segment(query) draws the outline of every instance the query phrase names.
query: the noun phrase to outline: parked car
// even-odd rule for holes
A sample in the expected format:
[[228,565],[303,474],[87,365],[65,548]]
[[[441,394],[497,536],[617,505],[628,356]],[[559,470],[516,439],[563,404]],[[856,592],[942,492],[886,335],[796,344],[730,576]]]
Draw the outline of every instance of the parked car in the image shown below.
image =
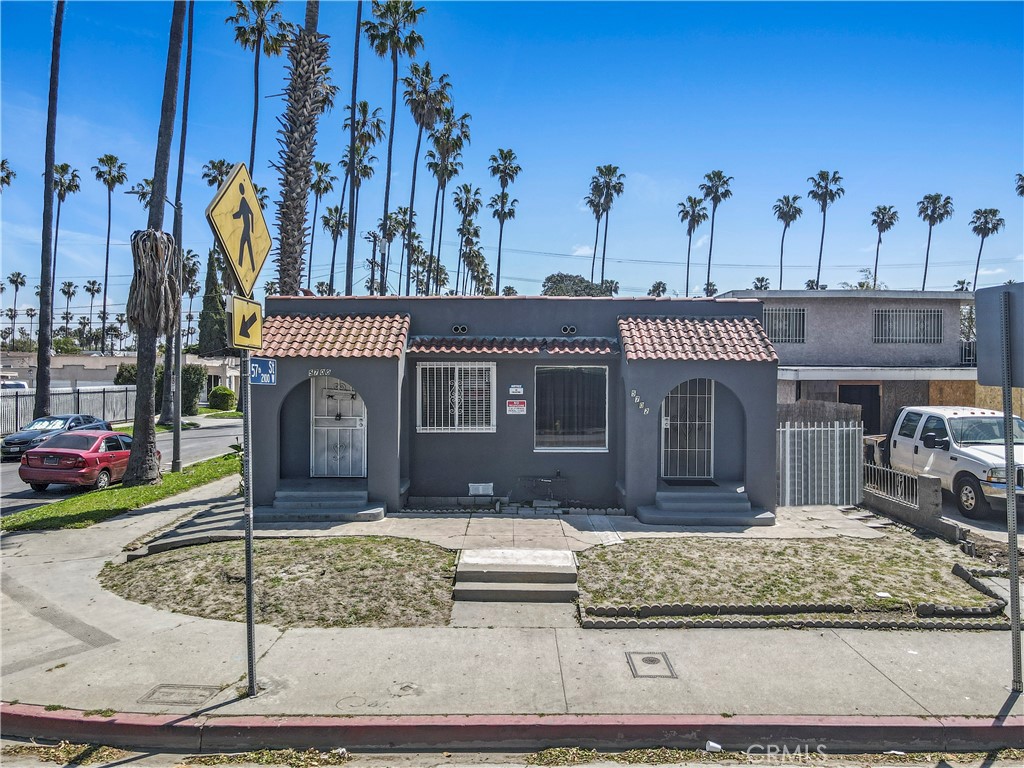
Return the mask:
[[[904,408],[899,412],[882,447],[882,463],[900,471],[916,475],[927,474],[939,477],[943,488],[953,493],[959,510],[967,519],[983,516],[992,508],[1006,513],[1008,487],[1006,473],[1003,414],[998,411],[971,407],[951,406],[915,406]],[[1014,457],[1016,465],[1017,514],[1024,514],[1024,419],[1013,416]]]
[[29,389],[27,382],[16,380],[5,380],[0,383],[0,388],[5,389]]
[[[75,430],[59,434],[45,441],[43,445],[28,451],[22,456],[18,476],[36,492],[45,491],[49,484],[71,484],[99,489],[103,489],[122,478],[127,468],[132,441],[129,435],[108,430]],[[157,450],[157,461],[161,458]]]
[[66,414],[42,417],[36,419],[18,431],[0,440],[0,457],[18,457],[28,450],[36,447],[49,438],[66,431],[88,429],[111,430],[110,422],[85,414]]

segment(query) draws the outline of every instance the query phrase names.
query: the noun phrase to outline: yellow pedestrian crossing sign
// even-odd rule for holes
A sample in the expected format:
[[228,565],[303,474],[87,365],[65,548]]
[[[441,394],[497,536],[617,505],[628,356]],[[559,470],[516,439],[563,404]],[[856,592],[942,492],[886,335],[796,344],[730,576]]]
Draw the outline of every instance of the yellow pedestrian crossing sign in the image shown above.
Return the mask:
[[231,269],[244,296],[250,297],[260,271],[272,247],[272,240],[264,218],[252,180],[244,163],[240,163],[235,166],[206,209],[206,216],[227,264]]
[[233,347],[244,349],[257,350],[262,349],[262,309],[260,303],[237,296],[232,296],[231,337],[231,343]]

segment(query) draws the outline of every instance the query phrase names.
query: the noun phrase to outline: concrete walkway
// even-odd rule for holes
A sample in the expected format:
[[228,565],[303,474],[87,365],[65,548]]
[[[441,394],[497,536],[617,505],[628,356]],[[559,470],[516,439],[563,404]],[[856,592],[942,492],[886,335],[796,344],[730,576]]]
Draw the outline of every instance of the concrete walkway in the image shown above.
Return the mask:
[[[100,588],[96,577],[105,562],[123,560],[122,546],[193,511],[236,503],[229,497],[237,480],[231,478],[82,530],[6,533],[2,537],[2,694],[3,722],[4,734],[92,735],[123,743],[142,738],[169,746],[184,723],[195,727],[188,737],[214,727],[228,728],[240,744],[320,744],[327,737],[309,721],[274,720],[273,738],[264,716],[327,716],[336,745],[433,743],[490,745],[562,743],[635,743],[697,744],[709,732],[741,740],[775,734],[833,739],[832,744],[897,746],[903,738],[917,744],[1024,745],[1024,703],[1010,694],[1010,644],[1007,632],[878,632],[845,630],[581,630],[572,620],[571,609],[544,615],[514,606],[463,609],[449,627],[414,629],[256,629],[257,677],[264,691],[254,699],[238,698],[246,674],[245,631],[242,625],[179,615],[126,601]],[[644,535],[694,535],[673,530],[649,530],[630,518],[500,518],[472,515],[441,517],[396,515],[378,523],[334,526],[320,535],[359,533],[412,536],[450,547],[512,547],[578,549]],[[714,535],[880,535],[835,509],[811,509],[781,516],[777,527]],[[44,705],[153,715],[155,720],[119,714],[110,719],[73,712],[43,712]],[[228,743],[210,735],[207,745]]]

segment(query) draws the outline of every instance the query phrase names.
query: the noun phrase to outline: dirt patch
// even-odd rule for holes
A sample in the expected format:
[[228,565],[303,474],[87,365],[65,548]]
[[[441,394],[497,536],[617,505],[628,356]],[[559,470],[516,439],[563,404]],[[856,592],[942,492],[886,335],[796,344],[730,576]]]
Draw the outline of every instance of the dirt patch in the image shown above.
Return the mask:
[[984,607],[991,598],[979,593],[951,572],[955,562],[977,567],[978,563],[939,539],[891,528],[883,538],[868,540],[843,538],[812,540],[743,540],[700,537],[656,540],[637,540],[615,546],[594,548],[579,554],[580,605],[628,605],[662,603],[851,603],[856,611],[891,611],[912,613],[921,602],[962,606]]
[[[456,555],[451,551],[417,540],[377,537],[345,537],[261,540],[254,543],[256,621],[281,628],[302,627],[393,627],[446,626],[451,613],[451,597]],[[100,574],[100,584],[124,598],[162,609],[211,619],[244,621],[244,542],[232,541],[173,550],[123,564],[105,566]]]

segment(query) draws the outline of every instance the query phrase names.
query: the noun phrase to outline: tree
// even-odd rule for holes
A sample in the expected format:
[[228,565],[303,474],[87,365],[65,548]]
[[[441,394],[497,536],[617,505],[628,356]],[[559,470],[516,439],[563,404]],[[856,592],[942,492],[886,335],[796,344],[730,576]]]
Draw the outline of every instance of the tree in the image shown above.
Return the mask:
[[29,320],[29,332],[30,338],[33,334],[34,328],[34,318],[38,315],[38,311],[35,307],[31,307],[26,308],[25,313]]
[[[54,237],[51,273],[51,286],[56,284],[57,250],[59,235],[60,218],[62,206],[68,195],[77,193],[81,190],[79,172],[66,163],[53,164],[53,190],[57,198],[56,220],[54,230]],[[51,321],[51,328],[53,321],[53,301],[54,293],[51,289],[50,293]]]
[[663,296],[667,293],[667,286],[665,282],[659,280],[652,284],[652,287],[648,290],[647,295],[653,297],[657,297],[659,298]]
[[[102,308],[105,312],[107,305],[107,292],[106,288],[109,282],[109,265],[112,210],[112,194],[115,188],[127,182],[126,166],[117,156],[108,153],[101,156],[98,160],[98,164],[92,167],[96,180],[104,185],[108,193],[108,209],[106,243]],[[101,341],[101,350],[106,353],[105,336]],[[157,206],[162,210],[163,206]]]
[[894,206],[888,205],[878,205],[871,214],[871,222],[878,232],[878,236],[876,244],[876,253],[874,267],[872,274],[874,281],[872,285],[872,289],[877,288],[877,278],[880,246],[883,234],[891,229],[898,220],[898,213]]
[[149,178],[143,178],[141,182],[129,188],[129,192],[137,197],[145,210],[149,209],[151,203],[153,179]]
[[[417,127],[417,138],[415,147],[409,206],[410,216],[410,233],[415,221],[415,195],[419,156],[424,131],[432,131],[443,108],[450,104],[450,93],[451,85],[446,74],[441,74],[435,82],[429,62],[425,62],[422,67],[414,61],[410,66],[409,75],[403,78],[404,91],[403,96],[405,103],[409,108]],[[411,287],[411,274],[410,257],[408,247],[408,237],[403,234],[402,245],[402,260],[399,271],[400,279],[404,268],[405,272],[405,294],[409,295]]]
[[[1017,196],[1024,197],[1024,174],[1020,173],[1016,173],[1016,183],[1015,187]],[[9,181],[6,183],[9,184]]]
[[226,23],[235,25],[235,41],[239,43],[244,50],[252,50],[254,54],[253,87],[253,116],[251,134],[249,165],[250,172],[255,174],[254,165],[259,106],[259,72],[261,55],[269,57],[280,55],[292,37],[294,27],[276,10],[279,0],[234,0],[236,13],[225,20]]
[[87,280],[84,289],[90,296],[89,331],[91,338],[92,330],[93,306],[96,296],[103,292],[103,284],[102,284],[95,280]]
[[918,203],[918,216],[928,224],[928,236],[922,286],[922,292],[926,289],[927,275],[933,227],[951,217],[954,212],[951,196],[944,196],[940,193],[932,193],[924,196]]
[[707,297],[714,297],[717,293],[717,285],[713,282],[707,282],[704,287],[704,295]]
[[[124,332],[124,326],[127,322],[127,315],[124,313],[119,313],[114,317],[118,327],[118,336],[119,342],[123,342],[126,335]],[[119,351],[123,345],[119,343]]]
[[753,290],[764,291],[770,290],[770,282],[767,276],[758,276],[753,280],[752,287]]
[[853,290],[884,290],[887,288],[886,284],[878,282],[877,277],[870,268],[861,268],[859,271],[861,278],[858,282],[852,284],[848,282],[839,283],[841,288]]
[[[430,262],[435,265],[441,265],[440,254],[443,229],[447,184],[462,170],[461,151],[470,138],[469,122],[472,117],[467,113],[457,116],[452,108],[446,106],[441,112],[438,127],[429,134],[434,149],[427,153],[427,167],[434,175],[437,181],[437,190],[435,196],[434,219],[437,223],[438,204],[440,207],[440,217],[437,229],[437,256],[434,260],[434,224],[431,229]],[[435,277],[440,276],[440,270],[434,268]],[[435,285],[440,288],[435,279]]]
[[818,290],[819,283],[815,279],[811,278],[813,279],[808,279],[805,283],[805,289],[810,290]]
[[1005,220],[1000,217],[998,209],[991,208],[987,209],[975,209],[970,223],[973,233],[980,237],[980,242],[974,277],[974,286],[977,287],[982,250],[987,237],[998,233],[1005,226]]
[[10,186],[13,180],[18,175],[11,167],[7,158],[4,158],[0,160],[0,192],[2,192],[3,188]]
[[324,96],[329,76],[327,37],[318,33],[319,0],[307,0],[304,24],[289,47],[287,72],[286,103],[284,114],[280,119],[279,140],[281,146],[277,167],[280,178],[281,197],[277,209],[277,220],[279,224],[278,275],[282,295],[296,295],[300,293],[306,246],[308,203],[316,143],[317,123],[326,106]]
[[595,239],[592,251],[592,260],[590,276],[590,281],[594,282],[596,263],[596,256],[600,232],[600,226],[604,213],[604,197],[603,192],[600,186],[599,180],[596,176],[591,178],[590,183],[590,189],[588,194],[584,199],[584,203],[588,207],[595,218]]
[[820,170],[816,175],[808,178],[808,182],[812,185],[807,195],[819,204],[822,214],[822,226],[817,269],[814,282],[816,286],[820,286],[820,276],[823,252],[827,208],[845,193],[845,189],[841,185],[843,180],[836,170],[830,173],[826,170]]
[[780,246],[780,259],[779,290],[783,289],[784,242],[786,234],[790,225],[796,221],[803,213],[802,208],[796,203],[802,197],[798,195],[786,195],[777,199],[773,207],[773,211],[776,217],[783,225],[783,231]]
[[458,229],[459,239],[459,247],[455,291],[458,294],[459,290],[467,238],[472,238],[472,221],[478,214],[482,205],[479,188],[474,187],[470,184],[464,183],[456,188],[452,198],[456,211],[461,215],[461,221]]
[[[345,295],[353,295],[354,250],[353,230],[357,225],[358,204],[361,182],[371,178],[374,171],[372,164],[378,160],[368,151],[385,136],[384,120],[380,116],[381,108],[375,108],[371,111],[368,102],[364,100],[356,103],[353,96],[353,107],[345,106],[348,113],[343,126],[350,131],[351,140],[339,165],[346,170],[339,210],[345,213],[345,187],[348,186],[349,202],[349,234],[347,241]],[[356,60],[358,60],[358,43],[360,37],[357,33]],[[363,7],[360,0],[357,7]],[[356,90],[353,84],[353,95]]]
[[510,285],[506,285],[502,290],[502,295],[507,297],[510,296],[515,296],[519,295],[517,289]]
[[492,154],[489,159],[489,169],[491,177],[497,177],[499,181],[500,193],[493,196],[488,204],[493,210],[493,217],[499,221],[499,239],[497,255],[495,285],[495,291],[500,292],[501,259],[504,223],[515,217],[515,206],[519,200],[511,200],[507,192],[508,186],[513,183],[521,171],[521,167],[517,162],[516,153],[511,149],[503,149],[499,148],[496,154]]
[[[66,299],[65,315],[70,315],[70,301],[77,293],[78,286],[73,281],[63,281],[60,292]],[[68,323],[69,319],[65,317],[64,322]]]
[[956,292],[970,292],[972,283],[964,279],[957,280],[953,290]]
[[[332,238],[332,253],[328,284],[331,295],[335,295],[334,286],[334,280],[338,239],[348,226],[348,215],[341,212],[340,206],[328,206],[325,213],[321,218],[321,222],[324,229]],[[277,291],[277,282],[273,280],[275,292]]]
[[604,231],[602,251],[602,266],[600,275],[601,283],[605,281],[605,266],[607,246],[608,226],[611,208],[615,199],[623,193],[625,175],[619,172],[618,166],[608,164],[596,168],[597,173],[595,177],[598,181],[598,186],[602,194],[604,217]]
[[[313,251],[319,201],[333,190],[333,184],[338,178],[331,174],[332,165],[328,162],[313,161],[313,175],[310,188],[314,195],[313,227],[311,227],[310,237],[309,260],[307,272],[307,289],[309,289],[312,275]],[[335,236],[335,244],[337,239]]]
[[8,283],[13,287],[14,291],[13,301],[9,317],[12,322],[11,326],[12,340],[15,332],[15,325],[17,314],[17,298],[19,290],[26,285],[26,276],[18,270],[10,274],[7,279]]
[[202,306],[199,316],[199,355],[204,356],[223,356],[228,348],[226,311],[217,274],[216,260],[217,250],[213,248],[208,251],[208,257]]
[[316,295],[321,296],[332,296],[335,294],[331,290],[328,281],[317,281],[315,288]]
[[[362,30],[362,14],[363,4],[362,0],[357,0],[354,42],[352,86],[349,114],[353,118],[348,126],[350,132],[349,157],[351,161],[347,166],[347,179],[349,183],[349,198],[350,224],[346,245],[346,276],[345,295],[353,295],[353,280],[356,218],[356,181],[357,155],[356,151],[357,139],[355,116],[357,105],[357,92],[360,46]],[[343,191],[341,207],[344,208],[344,193]]]
[[267,280],[264,285],[264,292],[266,296],[278,295],[278,286],[276,281],[272,280]]
[[[374,164],[379,158],[369,153],[368,149],[362,147],[357,143],[355,150],[355,161],[351,170],[346,158],[342,160],[342,164],[346,169],[352,182],[350,193],[350,201],[353,205],[348,215],[350,236],[355,221],[359,214],[362,183],[372,178],[375,172]],[[350,281],[350,274],[354,269],[354,265],[346,261],[346,295],[353,295],[347,288]]]
[[[424,40],[413,28],[425,11],[423,7],[416,8],[411,0],[374,0],[372,7],[373,19],[362,23],[371,46],[376,54],[382,58],[390,58],[392,65],[392,86],[390,119],[388,133],[388,147],[386,161],[384,202],[381,220],[387,223],[389,216],[390,190],[399,75],[399,57],[404,56],[414,58],[418,49],[422,48]],[[386,251],[382,247],[381,260],[381,273],[386,278],[381,280],[381,295],[386,291],[388,259]]]
[[161,482],[160,468],[156,450],[155,414],[157,335],[174,332],[177,310],[175,298],[180,296],[178,261],[181,257],[172,238],[163,233],[165,207],[162,202],[166,197],[184,31],[186,3],[173,3],[154,165],[152,199],[158,203],[150,207],[146,231],[132,234],[134,271],[126,308],[129,327],[137,336],[137,383],[132,446],[123,480],[125,487]]
[[678,204],[678,214],[680,221],[686,224],[687,230],[688,242],[684,291],[684,296],[690,296],[690,271],[692,244],[692,239],[695,232],[700,225],[708,219],[707,209],[704,205],[704,198],[688,196],[685,201]]
[[546,296],[614,296],[620,288],[616,280],[606,280],[599,284],[594,283],[579,275],[573,275],[566,273],[554,273],[546,277],[543,281],[541,295]]
[[712,204],[711,221],[707,275],[705,286],[705,293],[707,290],[707,286],[711,284],[711,270],[716,214],[718,205],[732,196],[730,185],[733,177],[727,176],[720,170],[713,170],[705,175],[705,182],[698,186],[705,200],[710,200]]

